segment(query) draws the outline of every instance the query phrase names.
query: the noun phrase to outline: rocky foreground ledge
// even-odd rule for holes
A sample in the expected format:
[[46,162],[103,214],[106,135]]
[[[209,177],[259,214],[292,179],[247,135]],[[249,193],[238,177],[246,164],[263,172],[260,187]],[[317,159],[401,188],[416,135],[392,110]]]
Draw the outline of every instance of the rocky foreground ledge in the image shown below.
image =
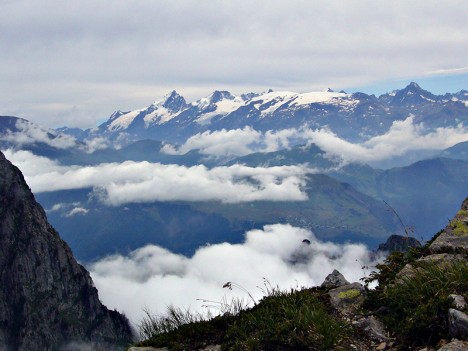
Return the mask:
[[[303,349],[318,350],[378,350],[399,351],[404,350],[433,351],[457,351],[468,350],[468,309],[466,301],[468,297],[468,279],[467,268],[468,246],[468,197],[459,211],[445,229],[436,235],[431,242],[422,247],[413,242],[409,245],[398,243],[397,247],[406,249],[410,246],[415,246],[407,253],[395,252],[389,255],[385,263],[379,265],[380,271],[367,279],[367,283],[373,280],[379,282],[379,288],[371,290],[359,282],[348,282],[342,274],[336,270],[329,274],[320,287],[311,289],[311,294],[322,296],[322,302],[334,316],[351,326],[353,331],[332,347],[311,346]],[[418,296],[413,296],[414,319],[421,319],[421,325],[415,325],[405,331],[416,335],[402,335],[394,328],[398,323],[398,308],[405,308],[406,299],[411,300],[412,287],[414,287],[414,295],[418,294],[418,283],[425,291],[425,283],[429,289],[439,284],[434,279],[443,279],[452,274],[452,270],[461,274],[455,282],[443,283],[447,286],[453,286],[454,291],[439,289],[434,295],[440,294],[444,296],[433,296],[421,295],[421,301]],[[205,340],[204,346],[191,348],[204,351],[227,350],[232,349],[223,343],[210,344],[210,340]],[[428,325],[424,325],[424,319],[417,315],[426,313],[433,302],[438,309],[436,319]],[[173,349],[168,344],[139,347],[130,347],[129,351],[164,351]],[[295,349],[282,346],[274,349],[281,350],[291,350]],[[404,321],[408,316],[403,313],[400,318]],[[401,290],[401,295],[390,295]],[[170,335],[166,335],[166,340],[171,340]],[[409,295],[402,295],[409,290]],[[425,308],[418,309],[418,304]],[[418,339],[417,332],[422,332]],[[152,341],[158,343],[157,337]],[[435,297],[434,301],[426,301]],[[439,329],[433,330],[434,325]],[[146,344],[153,342],[149,339]]]

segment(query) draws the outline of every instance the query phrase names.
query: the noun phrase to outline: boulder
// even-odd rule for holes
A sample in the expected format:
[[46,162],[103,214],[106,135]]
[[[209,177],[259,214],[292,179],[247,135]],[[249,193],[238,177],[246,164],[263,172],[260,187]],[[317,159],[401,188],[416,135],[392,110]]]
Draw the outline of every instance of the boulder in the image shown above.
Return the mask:
[[347,315],[355,313],[360,309],[364,301],[366,296],[366,292],[364,287],[360,283],[355,282],[355,283],[344,285],[330,290],[328,294],[329,294],[331,303],[333,307],[337,309],[341,314]]
[[449,295],[449,297],[453,299],[453,304],[456,309],[465,309],[467,305],[465,300],[463,296],[458,295],[454,294]]
[[381,342],[387,342],[390,340],[385,329],[385,325],[374,316],[370,316],[368,317],[364,317],[355,322],[355,325],[360,328],[370,336],[373,340]]
[[336,288],[341,286],[350,284],[345,278],[339,271],[335,269],[335,270],[326,277],[324,281],[321,285],[322,288],[330,289],[332,288]]
[[464,351],[468,350],[468,342],[464,341],[456,340],[457,339],[453,340],[450,343],[446,344],[437,350],[440,351]]
[[457,338],[464,340],[468,340],[468,316],[464,313],[458,310],[450,308],[448,313],[449,315],[449,332],[452,337]]

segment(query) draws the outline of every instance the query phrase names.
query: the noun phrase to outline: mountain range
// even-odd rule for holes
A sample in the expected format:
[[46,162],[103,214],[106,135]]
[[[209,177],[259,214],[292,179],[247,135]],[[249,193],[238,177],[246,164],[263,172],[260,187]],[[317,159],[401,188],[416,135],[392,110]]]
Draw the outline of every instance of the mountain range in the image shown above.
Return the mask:
[[[444,150],[430,149],[415,153],[398,167],[377,168],[358,160],[345,160],[340,153],[356,144],[343,144],[335,154],[288,131],[325,129],[342,141],[357,143],[382,139],[393,125],[409,118],[423,137],[449,130],[463,132],[468,124],[468,92],[464,90],[454,94],[435,95],[412,83],[403,89],[379,96],[331,91],[301,94],[289,92],[248,93],[236,96],[224,91],[217,91],[205,98],[189,103],[175,91],[146,108],[127,112],[117,111],[98,127],[85,130],[65,127],[54,130],[48,130],[26,120],[11,116],[0,117],[0,146],[2,150],[24,151],[53,160],[62,166],[94,168],[104,164],[121,164],[127,161],[191,167],[202,165],[208,170],[242,166],[269,171],[275,167],[298,166],[308,170],[300,189],[307,198],[300,201],[261,200],[232,203],[214,200],[192,201],[188,199],[137,201],[110,206],[95,196],[95,187],[86,185],[55,190],[44,189],[36,193],[39,202],[46,208],[49,219],[71,246],[78,259],[87,262],[109,254],[129,251],[150,243],[157,244],[176,252],[191,255],[199,246],[227,241],[241,242],[245,232],[272,223],[287,223],[312,229],[319,239],[337,241],[360,241],[374,247],[391,234],[404,232],[406,227],[414,227],[416,238],[426,239],[445,225],[444,218],[449,218],[468,193],[468,141],[464,140]],[[221,132],[213,142],[217,147],[242,137],[236,135],[227,141],[227,136],[233,130],[242,131],[252,136],[251,148],[239,153],[209,154],[197,141],[211,133]],[[276,148],[269,149],[258,133],[279,136]],[[240,182],[255,185],[256,180],[245,176]],[[192,147],[184,149],[183,145],[193,140]],[[262,147],[253,147],[263,142]]]
[[269,90],[263,93],[250,93],[234,95],[226,91],[216,91],[206,97],[191,103],[174,91],[145,108],[129,111],[116,111],[99,127],[85,130],[64,128],[58,129],[59,132],[69,134],[80,140],[101,135],[124,144],[143,139],[153,139],[173,143],[182,143],[191,136],[208,131],[240,129],[249,126],[258,131],[278,130],[290,128],[321,128],[326,126],[339,136],[351,141],[359,141],[386,132],[395,121],[406,119],[409,115],[414,116],[415,123],[423,123],[426,128],[432,130],[438,127],[456,126],[460,123],[466,123],[468,112],[468,91],[464,90],[453,94],[435,95],[423,89],[417,84],[413,82],[406,87],[377,97],[363,93],[348,94],[342,91],[337,93],[331,90],[324,92],[298,93],[285,91],[279,92]]

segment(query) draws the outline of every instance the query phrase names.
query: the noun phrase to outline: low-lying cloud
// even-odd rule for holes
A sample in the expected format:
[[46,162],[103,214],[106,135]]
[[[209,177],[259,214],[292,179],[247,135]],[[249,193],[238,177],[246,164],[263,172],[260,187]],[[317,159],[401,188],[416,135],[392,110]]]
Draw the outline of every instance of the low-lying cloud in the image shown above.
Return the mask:
[[108,140],[102,137],[96,137],[87,139],[82,142],[78,142],[75,137],[65,134],[56,132],[52,130],[47,130],[33,123],[26,120],[18,119],[15,125],[17,131],[8,130],[4,133],[0,135],[0,140],[5,141],[17,147],[40,143],[45,144],[58,149],[67,149],[76,148],[87,153],[91,153],[97,150],[108,148],[109,144]]
[[5,156],[22,170],[29,185],[34,192],[40,192],[86,188],[94,188],[95,195],[104,203],[115,206],[127,203],[163,201],[219,201],[227,203],[233,203],[257,201],[300,201],[308,199],[303,189],[306,183],[306,177],[311,170],[301,166],[263,167],[249,167],[238,165],[227,167],[217,167],[210,169],[203,165],[188,167],[176,165],[164,165],[157,163],[127,161],[122,163],[106,163],[95,166],[64,166],[44,157],[36,156],[27,151],[18,151],[6,150]]
[[[338,269],[350,282],[357,281],[368,272],[363,266],[372,267],[375,263],[369,250],[362,244],[338,244],[320,241],[308,230],[283,224],[266,225],[262,230],[253,230],[245,233],[245,241],[241,244],[223,243],[199,248],[191,258],[176,254],[158,246],[148,245],[132,252],[128,256],[116,255],[105,258],[88,267],[99,291],[101,300],[109,307],[125,312],[133,323],[138,323],[142,316],[142,309],[146,307],[155,313],[164,313],[167,306],[172,305],[186,308],[190,307],[192,311],[203,311],[203,302],[196,299],[219,301],[225,296],[229,300],[235,296],[248,299],[247,295],[240,289],[222,289],[225,283],[232,282],[247,290],[257,301],[262,295],[261,286],[264,278],[273,285],[285,289],[292,287],[307,287],[319,285],[333,269]],[[309,239],[310,245],[303,243],[303,239]]]
[[395,121],[387,133],[373,137],[362,143],[352,143],[340,138],[335,134],[327,129],[315,130],[306,130],[303,132],[308,141],[317,145],[326,152],[332,155],[338,156],[347,161],[371,162],[384,160],[403,155],[409,151],[424,150],[442,150],[458,143],[463,142],[468,140],[468,129],[461,124],[456,127],[441,127],[429,132],[426,131],[423,124],[415,124],[412,116],[402,121]]
[[216,156],[243,156],[255,152],[270,152],[289,148],[300,143],[317,145],[330,156],[339,157],[347,162],[357,161],[362,162],[373,162],[380,161],[403,155],[411,151],[426,150],[441,150],[452,146],[458,143],[468,140],[468,129],[461,124],[456,127],[441,127],[429,132],[422,123],[414,123],[414,117],[410,116],[403,121],[395,121],[386,133],[371,138],[361,143],[353,143],[341,138],[327,128],[323,128],[314,130],[309,128],[287,129],[276,131],[259,132],[249,127],[241,129],[213,131],[208,131],[194,135],[178,148],[167,144],[163,149],[164,152],[172,154],[184,154],[191,150],[198,150],[205,155]]

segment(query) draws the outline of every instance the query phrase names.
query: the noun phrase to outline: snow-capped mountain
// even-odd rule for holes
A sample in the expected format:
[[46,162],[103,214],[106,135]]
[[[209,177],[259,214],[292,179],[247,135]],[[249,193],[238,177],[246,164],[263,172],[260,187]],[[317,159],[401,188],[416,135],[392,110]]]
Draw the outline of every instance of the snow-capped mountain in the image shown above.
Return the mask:
[[88,135],[104,136],[129,142],[145,138],[149,138],[174,143],[181,143],[191,136],[208,130],[235,129],[249,126],[259,131],[276,130],[305,127],[317,129],[326,127],[342,138],[350,140],[364,140],[369,137],[385,133],[394,121],[401,120],[413,115],[415,124],[423,122],[428,130],[440,127],[455,126],[461,123],[468,124],[468,94],[465,90],[455,94],[435,95],[423,89],[417,83],[412,83],[403,89],[379,96],[356,93],[350,94],[329,90],[325,92],[298,93],[286,91],[277,92],[270,90],[259,94],[251,93],[236,96],[226,91],[216,91],[200,100],[189,103],[175,91],[145,108],[126,112],[118,111],[113,113],[108,120],[97,128],[88,131]]

